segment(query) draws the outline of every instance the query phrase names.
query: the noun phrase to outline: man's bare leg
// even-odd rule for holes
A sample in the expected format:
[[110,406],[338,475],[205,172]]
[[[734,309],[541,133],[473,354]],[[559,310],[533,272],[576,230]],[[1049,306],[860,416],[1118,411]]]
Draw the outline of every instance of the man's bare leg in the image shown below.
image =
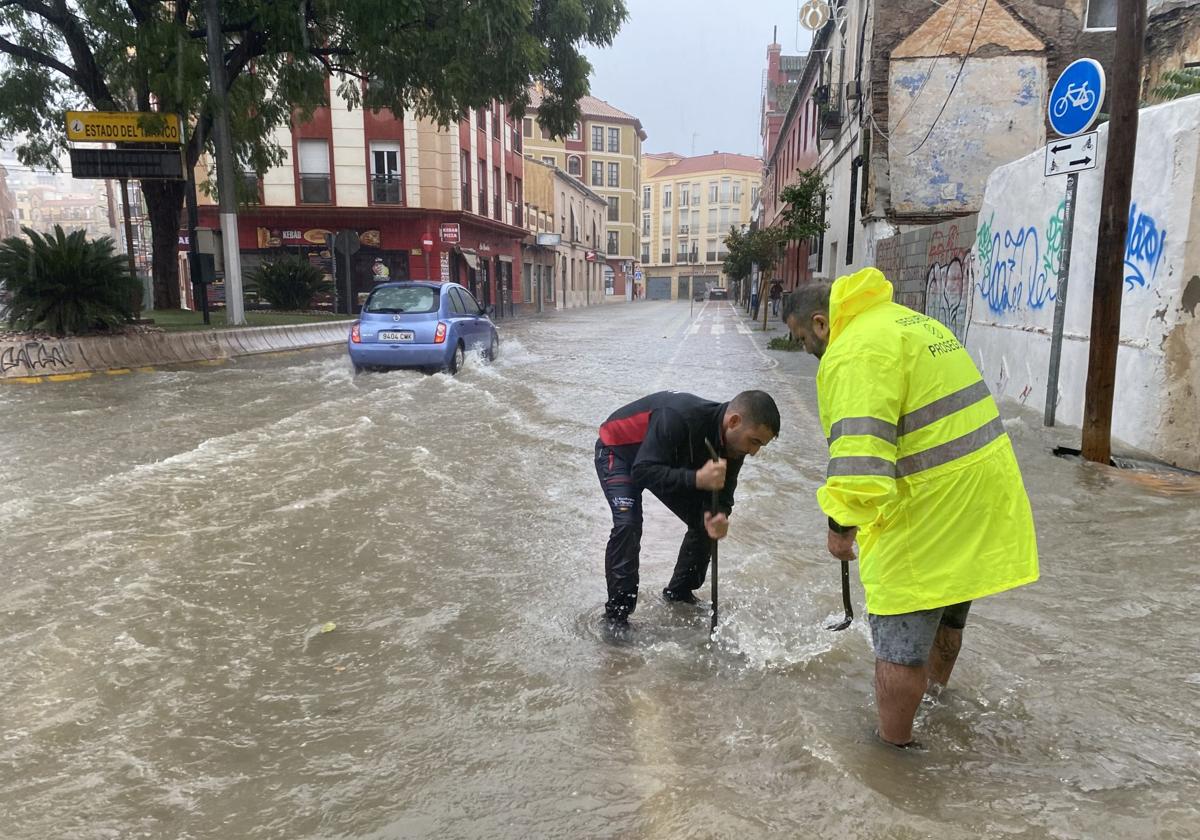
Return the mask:
[[961,648],[963,631],[941,623],[938,628],[928,661],[928,688],[930,693],[937,694],[947,685]]
[[913,722],[928,681],[928,665],[904,666],[876,659],[875,676],[875,687],[876,703],[879,721],[879,734],[882,740],[896,746],[907,746],[912,740]]

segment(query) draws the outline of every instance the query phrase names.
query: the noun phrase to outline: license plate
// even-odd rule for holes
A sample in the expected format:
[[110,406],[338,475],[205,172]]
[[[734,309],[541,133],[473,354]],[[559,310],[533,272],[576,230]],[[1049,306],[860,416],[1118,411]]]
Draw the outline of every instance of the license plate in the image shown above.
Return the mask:
[[400,331],[381,331],[378,335],[380,341],[391,342],[412,342],[414,337],[413,331],[405,330]]

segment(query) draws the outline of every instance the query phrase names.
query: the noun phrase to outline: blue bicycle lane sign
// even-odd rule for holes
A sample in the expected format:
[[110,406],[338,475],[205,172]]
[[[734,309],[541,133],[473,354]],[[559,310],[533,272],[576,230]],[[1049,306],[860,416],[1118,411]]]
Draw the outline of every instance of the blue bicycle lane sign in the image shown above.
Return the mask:
[[1093,124],[1098,116],[1105,97],[1105,74],[1102,66],[1095,59],[1083,58],[1073,62],[1065,68],[1052,88],[1047,108],[1050,125],[1055,132],[1064,137],[1069,137],[1088,130]]

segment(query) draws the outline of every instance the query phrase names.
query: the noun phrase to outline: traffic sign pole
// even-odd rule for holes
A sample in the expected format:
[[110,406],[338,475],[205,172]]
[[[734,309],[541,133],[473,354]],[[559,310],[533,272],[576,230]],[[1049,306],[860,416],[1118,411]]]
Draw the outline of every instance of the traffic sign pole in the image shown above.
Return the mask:
[[1077,190],[1078,175],[1073,172],[1068,175],[1065,202],[1062,234],[1063,240],[1060,261],[1054,315],[1054,320],[1044,416],[1044,426],[1055,426],[1058,387],[1069,273]]

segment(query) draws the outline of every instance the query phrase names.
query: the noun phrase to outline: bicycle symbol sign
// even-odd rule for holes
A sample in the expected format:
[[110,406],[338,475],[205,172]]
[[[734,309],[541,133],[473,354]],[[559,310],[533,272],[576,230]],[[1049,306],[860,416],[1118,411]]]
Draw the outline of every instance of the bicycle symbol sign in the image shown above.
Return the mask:
[[1049,122],[1054,131],[1065,138],[1088,130],[1098,117],[1105,94],[1105,75],[1102,67],[1095,59],[1083,58],[1073,62],[1065,68],[1051,90],[1048,105]]

